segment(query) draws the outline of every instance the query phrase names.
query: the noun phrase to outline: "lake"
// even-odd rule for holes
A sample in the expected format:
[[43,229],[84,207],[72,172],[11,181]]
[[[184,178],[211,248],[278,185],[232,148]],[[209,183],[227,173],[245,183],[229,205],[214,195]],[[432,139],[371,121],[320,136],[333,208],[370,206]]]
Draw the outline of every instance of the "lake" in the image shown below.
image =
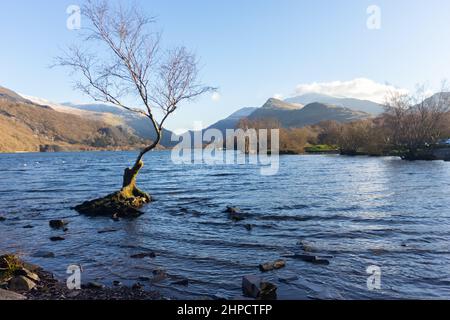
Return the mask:
[[[277,285],[279,299],[343,298],[347,299],[450,298],[450,162],[408,162],[395,158],[347,157],[332,155],[280,157],[280,169],[278,175],[262,176],[257,165],[174,165],[170,159],[170,152],[155,152],[147,155],[138,181],[140,188],[152,194],[155,201],[144,209],[145,214],[138,219],[115,222],[107,218],[90,218],[79,215],[70,208],[80,203],[115,191],[121,186],[123,169],[132,164],[137,154],[131,152],[95,152],[85,153],[0,154],[0,214],[8,219],[0,224],[0,250],[19,253],[27,260],[42,266],[62,280],[67,277],[66,270],[70,264],[83,265],[82,281],[97,281],[110,286],[115,279],[129,286],[139,281],[169,297],[191,299],[206,297],[230,299],[241,296],[242,275],[259,274],[258,264],[276,260],[291,253],[303,254],[307,251],[318,256],[329,256],[330,265],[318,265],[288,256],[286,268],[261,275]],[[381,290],[369,291],[367,284],[369,266],[381,267]],[[166,269],[170,278],[153,285],[138,278],[151,277],[155,268]],[[246,221],[232,222],[224,211],[228,205],[239,207],[247,216]],[[63,218],[70,222],[67,233],[50,229],[49,220]],[[157,258],[131,259],[131,255],[150,251],[157,252]],[[35,258],[37,251],[52,251],[55,258]],[[188,287],[171,284],[184,277],[190,280]],[[55,243],[48,239],[53,236],[64,236],[67,240]],[[113,228],[117,232],[97,233]],[[246,230],[246,224],[252,224],[253,230]]]

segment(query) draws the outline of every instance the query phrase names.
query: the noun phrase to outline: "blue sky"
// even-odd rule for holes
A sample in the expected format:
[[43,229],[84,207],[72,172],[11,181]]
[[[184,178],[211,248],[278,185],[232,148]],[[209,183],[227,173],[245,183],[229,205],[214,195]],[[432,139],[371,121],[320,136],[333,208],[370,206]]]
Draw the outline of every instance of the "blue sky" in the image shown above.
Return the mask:
[[[326,90],[331,86],[319,84],[335,81],[350,81],[357,78],[365,78],[381,84],[389,83],[397,87],[411,90],[419,83],[426,83],[429,87],[437,88],[441,80],[450,78],[450,1],[446,0],[384,0],[314,0],[145,0],[139,1],[147,12],[158,17],[158,25],[163,30],[165,43],[169,45],[185,45],[193,50],[201,57],[203,82],[220,88],[220,99],[203,98],[181,108],[168,125],[171,129],[192,127],[194,121],[201,121],[207,125],[230,114],[241,107],[260,106],[270,97],[277,95],[285,97],[294,95],[298,85],[317,82],[316,87]],[[67,45],[77,40],[76,32],[66,29],[66,8],[72,4],[83,4],[81,0],[21,0],[11,1],[3,0],[0,9],[1,48],[0,53],[0,84],[21,93],[54,101],[90,102],[87,98],[72,89],[71,80],[66,70],[48,68],[53,58]],[[366,11],[369,5],[377,5],[381,10],[381,30],[369,30],[365,24],[369,16]]]

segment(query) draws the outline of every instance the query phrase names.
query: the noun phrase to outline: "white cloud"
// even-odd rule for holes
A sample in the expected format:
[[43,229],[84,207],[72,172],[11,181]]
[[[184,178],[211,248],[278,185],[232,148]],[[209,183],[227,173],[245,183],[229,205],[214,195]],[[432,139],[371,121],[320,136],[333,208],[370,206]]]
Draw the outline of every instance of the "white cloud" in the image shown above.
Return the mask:
[[214,92],[211,97],[212,101],[217,102],[221,100],[221,97],[220,93],[216,92]]
[[397,92],[405,94],[408,93],[408,90],[400,88],[387,84],[381,84],[366,78],[358,78],[350,81],[338,81],[323,83],[319,83],[301,84],[296,87],[295,92],[295,96],[311,93],[325,94],[336,97],[344,97],[368,100],[380,103],[384,102],[387,95],[391,93]]

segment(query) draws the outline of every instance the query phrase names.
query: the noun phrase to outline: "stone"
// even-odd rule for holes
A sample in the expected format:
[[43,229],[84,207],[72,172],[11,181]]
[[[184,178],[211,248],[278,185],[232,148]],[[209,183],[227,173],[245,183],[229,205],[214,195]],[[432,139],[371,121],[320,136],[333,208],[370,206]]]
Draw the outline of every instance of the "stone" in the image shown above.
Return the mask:
[[313,244],[310,243],[304,240],[302,240],[298,242],[297,245],[299,245],[303,251],[307,252],[311,252],[316,251],[313,245]]
[[152,258],[156,258],[156,253],[152,252],[148,252],[150,253],[143,253],[135,254],[131,256],[129,256],[133,259],[143,259],[147,257]]
[[55,237],[51,237],[50,239],[52,242],[63,241],[65,240],[65,238],[58,236],[53,236]]
[[261,272],[267,272],[280,269],[285,267],[286,266],[286,262],[285,261],[280,259],[274,262],[266,263],[260,265],[259,268]]
[[24,296],[15,292],[10,291],[2,289],[0,289],[0,301],[16,301],[25,300],[28,299]]
[[65,227],[68,223],[65,221],[60,219],[58,220],[51,220],[49,223],[50,227],[54,229],[61,229]]
[[226,211],[224,212],[228,214],[228,218],[236,222],[241,221],[245,219],[244,215],[240,210],[239,208],[233,207],[227,207]]
[[143,286],[142,284],[138,282],[138,283],[133,284],[132,289],[132,290],[139,291],[143,289],[144,288],[144,284]]
[[279,269],[284,268],[286,265],[286,261],[280,259],[280,260],[275,261],[274,264],[274,269],[278,270]]
[[260,264],[259,267],[260,271],[263,272],[268,272],[274,270],[274,264],[272,263],[263,263],[265,264]]
[[2,222],[6,221],[6,218],[2,216],[0,216],[0,222]]
[[244,226],[247,231],[251,231],[253,228],[254,227],[250,224],[247,224]]
[[24,276],[33,281],[37,282],[41,281],[40,280],[39,276],[35,273],[32,272],[25,268],[21,268],[19,269],[14,271],[14,276]]
[[261,285],[261,289],[258,298],[262,300],[276,300],[277,298],[277,287],[275,284],[268,282],[262,282]]
[[139,279],[139,281],[149,281],[152,279],[150,277],[146,276],[140,276]]
[[24,228],[22,229],[32,229],[35,227],[31,225],[26,225],[22,227]]
[[8,284],[10,290],[18,292],[27,292],[31,290],[36,287],[36,284],[30,279],[24,276],[16,276],[11,279]]
[[242,286],[244,296],[256,299],[267,300],[273,300],[277,298],[277,294],[276,293],[277,289],[276,285],[269,282],[264,282],[261,277],[256,276],[252,275],[248,275],[243,277]]
[[55,254],[53,252],[47,251],[38,251],[33,254],[33,257],[38,258],[55,258]]
[[242,287],[244,296],[250,297],[255,299],[259,296],[262,279],[260,277],[252,275],[247,275],[249,276],[244,276],[242,282]]
[[151,281],[154,283],[162,281],[166,279],[167,277],[167,272],[165,270],[161,269],[156,269],[152,271],[154,276]]
[[113,280],[113,286],[119,287],[123,285],[122,284],[120,281],[115,280],[114,282]]

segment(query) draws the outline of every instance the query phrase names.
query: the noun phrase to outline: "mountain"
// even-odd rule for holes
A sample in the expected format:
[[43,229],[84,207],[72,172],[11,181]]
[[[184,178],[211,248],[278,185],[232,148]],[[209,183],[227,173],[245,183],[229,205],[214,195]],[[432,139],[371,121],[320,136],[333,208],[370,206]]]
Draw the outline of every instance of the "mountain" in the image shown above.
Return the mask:
[[258,109],[249,116],[250,120],[271,119],[279,121],[282,127],[289,128],[298,128],[310,125],[313,125],[323,121],[332,120],[340,122],[348,122],[368,118],[372,116],[367,113],[359,111],[355,111],[351,109],[338,106],[315,102],[310,103],[303,107],[298,104],[294,104],[272,98],[267,101],[262,108]]
[[374,115],[380,115],[384,110],[382,105],[371,101],[366,100],[362,100],[351,98],[343,98],[333,97],[328,95],[313,93],[312,93],[290,98],[285,100],[285,102],[290,103],[296,103],[305,105],[310,104],[316,102],[324,104],[337,106],[351,109],[356,111],[360,111]]
[[[111,121],[117,124],[118,123],[134,132],[138,136],[144,139],[156,140],[156,133],[150,120],[144,116],[115,106],[100,104],[88,104],[76,105],[67,103],[66,106],[92,113],[108,118],[109,120],[104,119],[104,121]],[[173,133],[169,130],[163,128],[162,134],[161,145],[165,147],[174,147],[178,142],[172,142],[171,140]]]
[[[55,103],[39,98],[23,95],[22,97],[41,105],[47,105],[56,110],[57,111],[76,115],[88,119],[100,121],[104,122],[112,126],[120,127],[132,133],[145,140],[156,140],[156,134],[151,123],[147,117],[115,106],[102,104],[73,104],[68,102],[61,104]],[[177,143],[171,142],[172,132],[164,129],[162,138],[161,145],[165,147],[172,147]]]
[[253,112],[257,110],[257,108],[247,107],[248,108],[243,108],[230,115],[230,116],[222,120],[217,122],[206,129],[217,129],[221,131],[223,135],[224,137],[227,129],[235,129],[239,121],[243,118],[250,116]]
[[27,152],[50,151],[93,150],[137,149],[142,147],[146,142],[123,128],[110,125],[101,121],[89,119],[73,114],[58,111],[47,105],[41,105],[31,101],[6,88],[0,88],[0,152]]

